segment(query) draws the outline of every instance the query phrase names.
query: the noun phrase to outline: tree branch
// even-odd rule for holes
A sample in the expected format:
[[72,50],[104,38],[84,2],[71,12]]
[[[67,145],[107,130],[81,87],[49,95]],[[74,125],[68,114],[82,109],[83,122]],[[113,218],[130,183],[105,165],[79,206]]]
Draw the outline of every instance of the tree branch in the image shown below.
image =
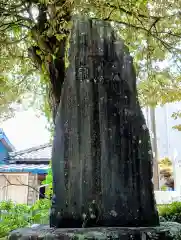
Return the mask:
[[106,3],[105,6],[107,7],[114,8],[116,10],[120,10],[125,13],[131,16],[134,16],[138,15],[136,16],[147,19],[158,20],[166,18],[171,18],[177,16],[181,15],[180,14],[180,12],[178,12],[172,15],[159,16],[149,15],[148,16],[143,14],[137,13],[136,15],[133,11],[129,11],[122,7],[119,7],[119,9],[114,5],[109,4],[111,3]]
[[6,41],[0,41],[0,44],[5,45],[10,45],[19,43],[27,39],[28,35],[25,36],[20,39],[13,41],[8,41],[10,42]]
[[[5,178],[9,185],[7,186],[2,187],[5,188],[6,188],[10,185],[15,186],[25,186],[31,188],[35,191],[41,195],[41,192],[40,192],[34,187],[27,184],[25,184],[21,182],[20,182],[18,178],[16,180],[21,184],[14,184],[10,182],[8,178],[7,178],[5,174],[3,174],[1,175]],[[49,200],[51,200],[51,199],[47,197],[44,195],[45,198]]]

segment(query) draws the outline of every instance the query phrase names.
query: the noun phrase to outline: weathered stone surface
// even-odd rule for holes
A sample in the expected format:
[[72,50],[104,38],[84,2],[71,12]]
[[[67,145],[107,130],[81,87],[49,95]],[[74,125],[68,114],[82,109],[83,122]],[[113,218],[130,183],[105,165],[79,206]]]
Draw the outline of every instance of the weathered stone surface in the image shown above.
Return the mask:
[[12,232],[8,239],[11,240],[24,240],[28,239],[37,240],[39,239],[44,240],[44,239],[49,240],[63,239],[68,240],[88,240],[86,239],[93,240],[105,240],[109,239],[115,240],[113,239],[128,240],[130,239],[135,240],[149,240],[153,239],[164,240],[177,240],[181,239],[181,224],[175,223],[164,223],[157,227],[138,227],[126,228],[122,227],[114,228],[90,228],[82,229],[84,228],[78,229],[57,229],[49,228],[49,226],[41,225],[37,227],[20,229]]
[[56,121],[55,134],[53,146],[52,165],[54,185],[54,196],[50,220],[51,226],[66,228],[72,227],[117,226],[154,226],[159,224],[158,215],[155,206],[152,179],[152,155],[149,134],[138,100],[136,86],[136,77],[131,56],[121,40],[117,37],[110,24],[102,21],[76,19],[73,22],[73,28],[70,40],[69,59],[69,66],[63,86],[60,104]]

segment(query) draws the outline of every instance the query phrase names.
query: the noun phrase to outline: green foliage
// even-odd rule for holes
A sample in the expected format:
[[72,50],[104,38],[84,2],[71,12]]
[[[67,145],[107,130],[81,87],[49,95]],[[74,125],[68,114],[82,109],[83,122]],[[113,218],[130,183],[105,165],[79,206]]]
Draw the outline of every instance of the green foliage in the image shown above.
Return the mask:
[[52,193],[52,174],[51,165],[50,168],[45,180],[42,184],[48,184],[49,186],[46,193],[46,198],[44,199],[38,200],[34,205],[30,206],[28,206],[24,204],[16,204],[10,201],[1,202],[0,205],[0,238],[6,236],[11,231],[21,227],[30,226],[33,224],[48,224],[49,220],[49,210],[51,205],[51,201],[50,201]]
[[178,125],[173,126],[173,129],[175,129],[179,131],[181,131],[181,124],[176,124]]
[[48,184],[48,187],[46,189],[46,194],[49,199],[52,195],[52,190],[53,192],[52,188],[52,184],[53,180],[52,171],[51,164],[50,162],[50,167],[48,171],[48,175],[47,173],[46,178],[42,183],[43,184]]
[[[69,0],[64,1],[48,0],[35,1],[31,0],[21,0],[17,3],[12,0],[5,1],[1,0],[0,18],[1,22],[0,29],[0,55],[1,67],[5,72],[9,72],[11,68],[15,69],[17,65],[22,76],[31,71],[37,74],[44,75],[40,84],[45,103],[41,103],[41,109],[43,109],[50,120],[50,110],[47,106],[48,93],[51,88],[51,83],[48,69],[49,63],[60,57],[59,52],[62,41],[68,38],[71,26],[70,16],[78,13],[82,15],[98,19],[103,19],[111,22],[113,21],[118,33],[128,46],[131,53],[134,57],[138,78],[142,80],[139,85],[140,98],[143,105],[154,105],[181,100],[179,65],[180,67],[180,40],[181,32],[180,13],[181,3],[178,1],[154,1],[150,0],[120,1],[114,0],[110,1],[104,0],[87,0],[89,1],[77,0],[73,1]],[[26,82],[23,86],[23,92],[28,90],[25,86],[37,86],[37,80],[21,81],[17,83],[20,89],[22,82]],[[3,97],[6,106],[22,96],[13,91],[14,95],[12,99]],[[165,58],[169,61],[169,68],[164,65]],[[37,48],[35,52],[29,51],[33,47]],[[65,56],[65,66],[69,65]],[[162,68],[157,66],[162,62]],[[54,91],[49,95],[55,95]],[[56,40],[52,41],[53,36]],[[14,89],[17,87],[10,86]]]
[[[2,31],[0,26],[0,110],[1,114],[0,115],[1,119],[7,118],[12,116],[14,108],[13,104],[21,104],[22,100],[25,96],[26,93],[34,92],[35,86],[31,82],[35,77],[35,72],[33,67],[31,66],[30,61],[27,57],[25,51],[24,46],[16,41],[18,38],[18,41],[21,37],[22,28],[17,24],[12,24],[11,31],[8,28],[6,31]],[[16,42],[16,44],[12,44],[12,42]],[[36,88],[37,90],[37,85]]]
[[167,191],[167,186],[163,185],[161,188],[162,191]]
[[[27,214],[29,211],[28,207],[25,205],[14,205],[13,203],[9,202],[1,202],[0,205],[0,237],[2,237],[6,236],[8,232],[17,228],[18,227],[23,227],[27,225],[28,223],[28,216]],[[23,213],[25,214],[22,214]]]
[[49,167],[48,173],[45,180],[44,179],[43,184],[47,184],[51,186],[49,187],[52,187],[52,179],[53,181],[52,177],[52,173],[51,164],[50,165],[50,169]]
[[166,71],[159,72],[161,71],[155,71],[155,76],[151,76],[147,79],[143,80],[138,83],[138,89],[141,102],[144,106],[151,106],[155,107],[157,105],[165,105],[163,104],[179,101],[181,100],[181,91],[180,80],[181,79],[176,76],[170,75],[171,74]]
[[49,210],[51,205],[51,201],[50,201],[52,193],[52,174],[51,165],[45,180],[42,184],[48,184],[49,186],[46,193],[46,198],[44,199],[38,200],[34,205],[30,206],[28,206],[24,204],[16,204],[10,201],[8,201],[0,202],[0,238],[6,236],[11,231],[21,227],[30,226],[33,224],[48,224],[49,220]]
[[[178,112],[174,112],[171,117],[175,120],[177,120],[181,118],[181,111],[176,111]],[[175,129],[179,131],[181,131],[181,124],[176,124],[178,125],[173,126],[173,129]]]
[[161,219],[166,219],[164,220],[168,221],[181,223],[181,202],[173,202],[173,203],[166,205],[161,205],[158,207],[159,215],[163,218]]
[[167,157],[164,158],[159,161],[159,165],[161,168],[165,168],[173,166],[172,165],[172,164],[171,160]]
[[[15,59],[9,55],[8,60],[4,60],[5,56],[2,56],[0,50],[0,114],[1,121],[2,120],[13,116],[15,110],[17,105],[20,105],[24,107],[25,100],[28,98],[29,100],[28,105],[26,101],[26,107],[33,106],[37,107],[42,97],[40,97],[41,93],[43,96],[43,90],[40,86],[40,81],[33,68],[29,68],[28,63],[29,65],[29,60],[27,60],[24,63],[18,59]],[[21,67],[19,66],[21,63]]]
[[175,120],[179,118],[181,118],[181,111],[177,111],[179,112],[175,112],[172,114],[172,118]]
[[50,199],[46,198],[45,199],[39,200],[30,208],[30,217],[31,215],[30,221],[32,225],[32,223],[41,224],[48,224],[49,220],[49,211],[51,202]]
[[48,224],[48,217],[50,205],[50,200],[48,199],[43,199],[45,200],[40,200],[36,202],[36,204],[32,206],[28,206],[24,204],[15,204],[10,201],[0,203],[0,238],[5,236],[11,231],[22,227],[29,226],[33,224],[40,224],[38,223],[44,224]]

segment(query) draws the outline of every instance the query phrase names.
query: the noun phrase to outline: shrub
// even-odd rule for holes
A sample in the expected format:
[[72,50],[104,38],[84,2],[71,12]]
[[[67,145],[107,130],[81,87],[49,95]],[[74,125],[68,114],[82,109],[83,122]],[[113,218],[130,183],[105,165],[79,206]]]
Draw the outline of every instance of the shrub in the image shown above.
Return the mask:
[[48,184],[48,187],[46,189],[46,196],[49,198],[51,198],[52,194],[53,194],[52,187],[53,178],[52,173],[51,163],[50,161],[50,166],[48,172],[48,173],[45,180],[41,183],[44,184]]
[[176,222],[181,223],[181,202],[173,202],[173,203],[165,205],[162,205],[158,206],[158,211],[162,221],[164,219],[167,221]]
[[9,232],[18,228],[20,228],[34,224],[48,224],[49,220],[49,213],[50,205],[51,203],[50,198],[52,194],[52,174],[51,165],[50,168],[45,180],[42,184],[48,184],[48,187],[46,193],[46,198],[44,199],[38,200],[33,206],[29,206],[25,204],[16,204],[11,201],[8,201],[0,202],[0,238],[7,236]]
[[28,225],[29,219],[29,211],[28,206],[21,204],[14,204],[10,201],[6,202],[1,202],[0,205],[0,237],[2,237],[6,236],[8,232],[15,229],[19,227],[23,227],[27,225]]
[[38,224],[48,224],[49,220],[49,215],[50,203],[51,203],[49,199],[40,199],[42,200],[38,200],[30,209],[31,220],[31,224],[35,223]]
[[33,206],[28,206],[24,204],[16,204],[10,201],[0,203],[0,238],[4,237],[5,236],[11,231],[22,227],[29,226],[33,224],[40,224],[38,223],[44,224],[48,224],[48,217],[49,213],[50,201],[49,199],[38,200]]

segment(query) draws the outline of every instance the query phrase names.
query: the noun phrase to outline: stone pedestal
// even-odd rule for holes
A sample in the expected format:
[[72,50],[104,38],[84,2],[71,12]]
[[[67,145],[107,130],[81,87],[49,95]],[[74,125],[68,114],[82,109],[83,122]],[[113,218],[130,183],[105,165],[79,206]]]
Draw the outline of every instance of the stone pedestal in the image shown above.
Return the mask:
[[28,239],[35,240],[41,239],[42,240],[46,239],[47,240],[56,240],[60,239],[65,240],[93,240],[97,239],[104,240],[108,239],[111,240],[117,239],[124,240],[144,240],[157,239],[162,240],[179,239],[181,227],[181,224],[175,223],[163,223],[157,227],[132,227],[104,228],[103,227],[97,228],[87,228],[65,229],[53,229],[46,225],[39,225],[35,227],[19,229],[12,232],[9,236],[8,240],[24,240]]

